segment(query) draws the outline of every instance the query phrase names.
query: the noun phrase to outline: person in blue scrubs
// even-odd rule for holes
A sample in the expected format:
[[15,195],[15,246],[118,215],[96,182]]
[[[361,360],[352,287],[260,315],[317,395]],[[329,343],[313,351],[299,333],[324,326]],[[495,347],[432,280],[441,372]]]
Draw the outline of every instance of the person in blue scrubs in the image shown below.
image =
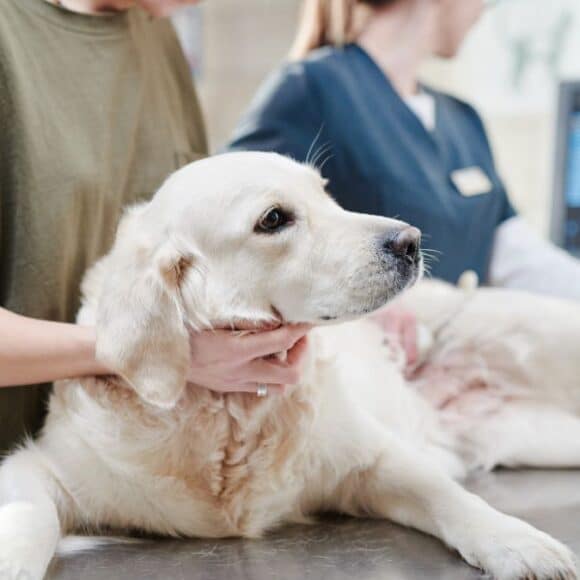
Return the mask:
[[419,68],[430,56],[453,57],[483,10],[483,0],[306,0],[291,59],[264,84],[236,131],[228,148],[276,151],[319,167],[334,198],[347,210],[397,217],[422,229],[425,244],[438,257],[431,265],[433,276],[455,283],[466,269],[477,272],[480,281],[580,299],[580,269],[578,262],[536,235],[515,213],[496,168],[483,123],[472,105],[423,85],[418,80]]

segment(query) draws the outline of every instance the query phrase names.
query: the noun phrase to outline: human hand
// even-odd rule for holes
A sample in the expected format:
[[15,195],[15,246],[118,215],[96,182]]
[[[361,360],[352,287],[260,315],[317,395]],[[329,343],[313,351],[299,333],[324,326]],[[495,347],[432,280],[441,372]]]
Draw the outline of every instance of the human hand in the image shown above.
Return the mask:
[[418,339],[418,323],[415,315],[412,311],[396,305],[379,310],[372,316],[373,320],[378,323],[395,346],[400,348],[405,354],[406,360],[406,370],[410,369],[417,363],[419,358]]
[[[279,392],[283,391],[285,385],[292,385],[299,382],[307,348],[307,333],[312,326],[304,324],[283,326],[270,330],[241,333],[229,330],[210,330],[190,333],[191,362],[188,381],[218,392],[248,392],[255,393],[260,385],[266,385],[270,391]],[[286,357],[275,357],[280,353],[286,353]]]
[[175,10],[184,6],[192,4],[197,4],[199,0],[137,0],[137,5],[156,17],[167,17]]

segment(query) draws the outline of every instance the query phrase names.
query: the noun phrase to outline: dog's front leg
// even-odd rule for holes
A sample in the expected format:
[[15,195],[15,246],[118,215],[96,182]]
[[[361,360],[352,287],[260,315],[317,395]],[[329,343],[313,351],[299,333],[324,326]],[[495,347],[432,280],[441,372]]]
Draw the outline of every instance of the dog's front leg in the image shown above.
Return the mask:
[[38,458],[36,453],[24,449],[5,460],[0,468],[0,580],[41,580],[55,552],[61,533],[58,509],[64,506],[57,504],[59,494],[55,483]]
[[393,438],[385,444],[384,449],[372,467],[357,473],[354,485],[347,486],[351,508],[386,518],[417,529],[440,538],[449,546],[457,550],[468,563],[484,570],[499,580],[533,579],[538,580],[570,579],[577,578],[573,558],[569,550],[551,537],[520,520],[500,513],[478,497],[470,493],[442,472],[421,453]]

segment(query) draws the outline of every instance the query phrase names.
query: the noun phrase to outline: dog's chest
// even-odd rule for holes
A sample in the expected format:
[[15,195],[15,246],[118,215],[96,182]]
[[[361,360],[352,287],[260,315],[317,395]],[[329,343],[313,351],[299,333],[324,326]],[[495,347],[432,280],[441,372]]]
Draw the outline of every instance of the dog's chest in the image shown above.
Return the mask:
[[[218,396],[196,388],[172,413],[148,415],[145,420],[124,422],[123,440],[128,443],[124,453],[129,452],[131,463],[147,470],[153,502],[161,512],[170,513],[174,505],[181,505],[184,514],[190,504],[205,513],[203,525],[196,519],[176,518],[175,532],[184,535],[257,536],[290,511],[303,487],[303,477],[307,443],[314,416],[311,402],[298,391],[282,399],[263,400],[249,395]],[[158,493],[159,482],[163,482],[163,493]],[[132,451],[128,451],[131,443],[138,441]]]

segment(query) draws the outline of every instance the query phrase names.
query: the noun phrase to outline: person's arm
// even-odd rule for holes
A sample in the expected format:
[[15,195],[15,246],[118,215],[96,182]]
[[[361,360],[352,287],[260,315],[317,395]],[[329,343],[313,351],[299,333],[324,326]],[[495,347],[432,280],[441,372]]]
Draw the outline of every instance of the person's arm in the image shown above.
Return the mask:
[[[305,336],[310,327],[303,325],[282,327],[272,330],[241,335],[230,331],[220,330],[191,333],[191,363],[188,379],[197,384],[221,392],[255,392],[259,384],[266,384],[274,389],[298,382],[306,347]],[[95,329],[71,324],[52,322],[23,317],[0,307],[0,387],[42,383],[79,376],[110,374],[109,370],[95,359]],[[287,352],[286,361],[269,357],[280,352]]]
[[513,217],[500,224],[496,229],[487,282],[493,286],[525,290],[567,299],[580,300],[580,262],[564,251],[541,237],[520,217]]
[[72,324],[45,321],[20,316],[0,307],[0,386],[20,385],[46,382],[76,376],[105,374],[108,370],[95,360],[95,338],[93,329]]

